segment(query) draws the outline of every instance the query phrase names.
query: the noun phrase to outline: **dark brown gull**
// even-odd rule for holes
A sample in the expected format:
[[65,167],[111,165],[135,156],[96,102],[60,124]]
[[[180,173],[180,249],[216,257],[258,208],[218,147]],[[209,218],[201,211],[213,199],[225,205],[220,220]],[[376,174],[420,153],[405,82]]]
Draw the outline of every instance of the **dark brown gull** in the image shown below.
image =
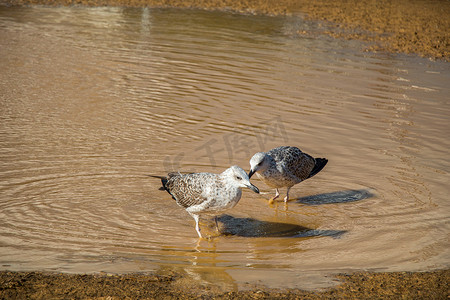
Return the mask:
[[251,169],[249,173],[249,178],[251,178],[254,173],[257,173],[258,177],[267,185],[276,189],[276,194],[270,201],[271,204],[280,195],[278,189],[282,187],[287,187],[286,197],[283,199],[286,203],[289,199],[289,191],[294,185],[314,176],[322,170],[329,160],[322,158],[315,158],[303,152],[298,147],[282,146],[273,149],[267,152],[258,152],[251,158],[250,163]]
[[259,194],[258,188],[251,183],[247,174],[243,169],[238,166],[232,166],[220,174],[206,173],[193,173],[187,174],[173,173],[169,173],[167,178],[160,178],[164,188],[173,198],[177,204],[185,208],[188,213],[194,218],[196,223],[195,228],[200,238],[202,237],[199,226],[199,216],[203,213],[211,213],[215,214],[233,207],[237,204],[241,197],[242,193],[241,188],[248,188]]

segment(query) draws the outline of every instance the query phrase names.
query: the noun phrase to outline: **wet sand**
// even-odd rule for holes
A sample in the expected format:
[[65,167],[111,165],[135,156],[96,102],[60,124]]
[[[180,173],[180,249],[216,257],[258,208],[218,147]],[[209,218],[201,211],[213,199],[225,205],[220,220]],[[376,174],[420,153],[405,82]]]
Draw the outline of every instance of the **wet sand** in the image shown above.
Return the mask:
[[[363,273],[348,274],[337,276],[342,284],[324,291],[276,290],[258,287],[248,291],[230,292],[220,292],[192,283],[187,290],[182,274],[162,275],[153,274],[113,275],[74,275],[55,273],[29,272],[0,272],[0,299],[57,299],[61,298],[118,299],[152,298],[185,299],[196,297],[227,299],[259,299],[276,298],[295,299],[364,298],[449,299],[450,270],[442,270],[433,272]],[[395,53],[410,53],[434,59],[450,60],[450,17],[450,1],[378,1],[374,0],[358,1],[337,1],[321,0],[315,1],[297,0],[265,1],[261,0],[249,1],[223,0],[219,1],[201,0],[182,1],[160,0],[0,0],[1,4],[14,5],[43,4],[48,5],[125,6],[175,7],[230,10],[245,13],[260,13],[273,15],[303,13],[307,18],[331,22],[333,29],[321,33],[340,38],[361,39],[372,43],[367,51],[383,51]],[[298,34],[310,34],[305,31]]]
[[[212,10],[227,10],[252,14],[286,15],[293,14],[303,14],[307,18],[326,22],[332,29],[318,33],[346,39],[358,39],[370,42],[366,51],[380,51],[413,54],[434,59],[442,59],[450,62],[450,5],[450,1],[412,0],[391,1],[385,0],[350,0],[344,1],[322,0],[313,1],[305,0],[272,0],[268,1],[260,0],[161,0],[0,0],[0,4],[13,5],[26,5],[33,4],[56,5],[116,6],[139,7],[167,7],[196,8]],[[299,32],[300,36],[309,32]]]
[[267,289],[260,287],[245,291],[219,292],[194,284],[186,288],[182,278],[179,274],[167,275],[150,275],[136,274],[117,276],[119,275],[94,275],[58,274],[35,272],[0,272],[0,299],[7,299],[165,299],[192,299],[196,298],[209,299],[308,299],[368,299],[372,298],[395,299],[446,299],[450,296],[449,292],[450,272],[446,270],[433,272],[417,273],[402,272],[394,273],[358,273],[350,275],[339,275],[338,277],[342,284],[334,288],[321,291],[306,291],[294,289],[285,290]]

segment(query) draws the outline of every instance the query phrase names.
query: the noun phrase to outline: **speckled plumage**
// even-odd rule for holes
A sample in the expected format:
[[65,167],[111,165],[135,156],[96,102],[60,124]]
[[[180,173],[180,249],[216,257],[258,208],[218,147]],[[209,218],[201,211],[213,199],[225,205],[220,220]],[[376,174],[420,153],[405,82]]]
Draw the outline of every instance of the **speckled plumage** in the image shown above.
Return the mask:
[[232,166],[220,174],[206,173],[192,173],[188,174],[170,173],[167,178],[161,178],[164,189],[171,195],[178,205],[182,206],[196,220],[196,227],[199,237],[202,237],[198,226],[199,214],[211,212],[218,212],[232,208],[237,204],[242,194],[241,187],[247,187],[259,193],[259,189],[250,183],[248,176],[244,170],[237,166]]
[[276,189],[276,195],[272,200],[276,199],[279,195],[278,189],[282,187],[287,187],[287,193],[285,201],[288,201],[289,197],[289,191],[292,186],[305,180],[313,176],[322,170],[325,165],[327,164],[328,160],[324,158],[315,158],[303,152],[298,147],[283,146],[272,149],[267,152],[260,152],[255,154],[250,161],[251,169],[249,176],[250,177],[255,173],[257,173],[258,177],[267,185]]

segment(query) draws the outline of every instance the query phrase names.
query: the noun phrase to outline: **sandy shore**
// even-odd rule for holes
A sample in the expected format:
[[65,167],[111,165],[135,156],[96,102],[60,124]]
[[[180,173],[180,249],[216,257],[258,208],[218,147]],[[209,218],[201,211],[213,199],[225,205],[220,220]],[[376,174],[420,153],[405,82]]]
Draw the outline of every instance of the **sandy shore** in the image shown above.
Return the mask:
[[304,291],[295,289],[283,290],[284,291],[262,288],[257,288],[248,291],[230,292],[217,292],[199,285],[190,285],[186,288],[180,275],[145,275],[141,274],[125,275],[93,275],[59,274],[35,272],[0,272],[0,299],[143,299],[194,299],[198,298],[207,299],[345,299],[448,299],[449,295],[450,270],[434,272],[418,273],[399,272],[395,273],[359,273],[348,275],[342,275],[338,277],[343,283],[337,287],[321,291]]
[[450,1],[414,0],[400,0],[396,1],[384,0],[348,0],[344,1],[324,0],[182,0],[0,0],[0,4],[13,5],[26,5],[33,4],[56,5],[116,6],[139,7],[167,7],[196,8],[214,10],[229,10],[243,13],[276,15],[295,14],[303,14],[307,18],[327,22],[332,28],[321,33],[336,37],[348,39],[358,39],[370,42],[367,50],[414,54],[433,59],[442,59],[450,62],[450,7]]
[[[27,5],[31,4],[62,5],[157,7],[172,7],[231,10],[243,13],[279,15],[300,13],[311,19],[320,20],[331,23],[333,29],[321,33],[336,37],[350,39],[359,39],[370,42],[369,51],[383,51],[397,53],[410,53],[434,59],[450,60],[450,1],[435,1],[401,0],[397,1],[377,0],[353,0],[341,1],[319,0],[312,1],[307,0],[168,0],[0,0],[1,5]],[[321,299],[338,298],[366,299],[370,298],[407,299],[449,299],[450,269],[441,271],[412,273],[403,272],[395,273],[361,273],[342,275],[338,277],[343,283],[337,287],[323,291],[310,292],[298,290],[274,290],[262,288],[248,291],[221,293],[206,289],[201,286],[187,289],[182,283],[182,275],[174,274],[169,276],[140,274],[116,276],[100,275],[71,275],[55,273],[27,272],[0,272],[0,299],[59,299],[63,298],[80,299],[160,299],[190,299],[194,297],[225,299],[272,299],[276,298],[291,299]]]

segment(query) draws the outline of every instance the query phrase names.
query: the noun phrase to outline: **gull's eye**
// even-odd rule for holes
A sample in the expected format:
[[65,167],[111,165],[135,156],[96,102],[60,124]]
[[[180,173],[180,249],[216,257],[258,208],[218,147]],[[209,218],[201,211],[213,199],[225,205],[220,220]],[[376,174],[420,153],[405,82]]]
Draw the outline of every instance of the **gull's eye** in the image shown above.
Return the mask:
[[237,181],[238,180],[242,180],[243,179],[239,176],[236,176]]

